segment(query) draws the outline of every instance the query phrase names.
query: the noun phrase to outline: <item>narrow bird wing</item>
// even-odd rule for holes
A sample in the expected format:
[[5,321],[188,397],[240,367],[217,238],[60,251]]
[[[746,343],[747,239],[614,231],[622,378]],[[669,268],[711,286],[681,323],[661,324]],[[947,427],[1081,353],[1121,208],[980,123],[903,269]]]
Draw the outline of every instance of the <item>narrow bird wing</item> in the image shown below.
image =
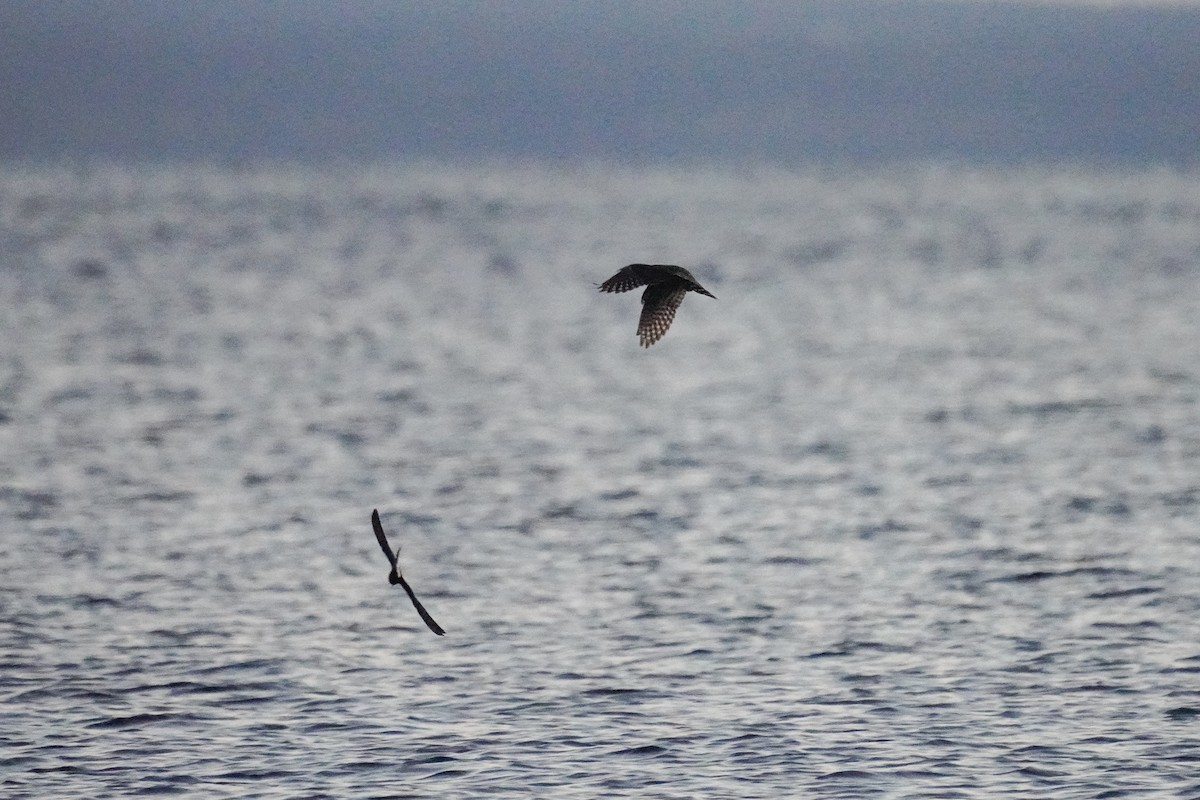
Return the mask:
[[661,284],[647,286],[642,298],[643,308],[641,313],[637,332],[642,346],[647,348],[663,337],[672,323],[677,310],[687,292],[686,288]]
[[444,635],[445,631],[441,627],[424,608],[407,582],[401,576],[398,581],[408,595],[411,601],[424,622],[431,631],[440,636]]
[[381,548],[387,557],[394,570],[397,564],[397,554],[393,554],[390,548],[383,529],[377,509],[373,510],[371,518],[372,524],[376,538]]
[[664,273],[651,265],[639,264],[630,264],[622,269],[598,287],[600,292],[615,293],[625,292],[664,279]]

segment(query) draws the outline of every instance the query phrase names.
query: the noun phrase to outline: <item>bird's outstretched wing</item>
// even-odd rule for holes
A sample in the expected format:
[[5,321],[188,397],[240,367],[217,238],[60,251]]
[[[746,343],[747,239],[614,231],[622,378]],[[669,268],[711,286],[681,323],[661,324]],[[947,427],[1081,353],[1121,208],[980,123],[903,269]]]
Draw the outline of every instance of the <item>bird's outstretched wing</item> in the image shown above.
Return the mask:
[[398,551],[395,555],[390,548],[383,529],[377,509],[372,511],[371,521],[377,541],[388,559],[394,569],[397,564]]
[[446,633],[437,622],[431,616],[420,602],[407,582],[399,575],[399,583],[406,592],[418,613],[429,629],[437,635],[441,636]]
[[620,270],[598,287],[599,292],[616,293],[626,292],[662,279],[664,274],[650,265],[640,264],[630,264]]
[[660,339],[667,332],[682,301],[687,292],[685,288],[668,285],[652,285],[647,287],[642,298],[643,306],[637,331],[642,347],[649,347]]

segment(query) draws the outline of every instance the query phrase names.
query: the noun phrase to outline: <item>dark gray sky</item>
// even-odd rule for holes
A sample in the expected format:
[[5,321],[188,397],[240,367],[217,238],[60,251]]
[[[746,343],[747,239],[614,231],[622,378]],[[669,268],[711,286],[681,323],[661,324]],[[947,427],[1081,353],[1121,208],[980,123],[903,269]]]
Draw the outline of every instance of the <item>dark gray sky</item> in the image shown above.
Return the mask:
[[511,156],[562,159],[773,161],[788,163],[949,157],[977,161],[1100,160],[1122,162],[1200,162],[1200,7],[934,0],[805,0],[746,2],[727,0],[567,0],[390,2],[315,0],[0,0],[0,158],[206,159],[483,158]]

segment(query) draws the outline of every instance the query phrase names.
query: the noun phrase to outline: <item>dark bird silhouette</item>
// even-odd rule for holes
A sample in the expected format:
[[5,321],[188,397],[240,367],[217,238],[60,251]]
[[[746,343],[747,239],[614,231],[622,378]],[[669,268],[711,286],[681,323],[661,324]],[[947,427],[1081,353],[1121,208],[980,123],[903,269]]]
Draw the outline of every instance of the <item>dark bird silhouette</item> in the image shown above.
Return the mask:
[[673,265],[630,264],[600,285],[599,291],[609,293],[622,293],[646,285],[642,298],[642,310],[637,331],[641,346],[647,348],[662,338],[672,323],[677,310],[688,290],[717,299],[714,295],[704,289],[687,269]]
[[405,591],[422,619],[432,632],[440,636],[445,634],[444,630],[431,616],[422,605],[409,585],[402,576],[398,564],[398,557],[399,549],[393,554],[386,538],[377,509],[373,510],[371,518],[372,524],[377,541],[391,564],[391,570],[388,578],[391,585],[399,584]]

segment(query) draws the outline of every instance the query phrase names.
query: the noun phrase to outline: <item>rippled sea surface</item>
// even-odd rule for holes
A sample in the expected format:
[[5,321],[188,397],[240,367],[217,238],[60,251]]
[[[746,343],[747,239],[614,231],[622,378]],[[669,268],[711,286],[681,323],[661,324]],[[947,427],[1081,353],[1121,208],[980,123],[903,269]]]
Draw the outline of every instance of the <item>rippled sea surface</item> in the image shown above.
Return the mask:
[[[341,168],[0,167],[0,792],[5,797],[712,797],[1200,797],[1200,173],[1171,171],[985,170],[939,166],[863,171],[391,166]],[[666,338],[646,351],[637,345],[638,294],[600,295],[593,286],[630,261],[683,262],[719,300],[689,294]],[[448,635],[433,636],[388,576],[368,519],[378,507],[413,587]]]

